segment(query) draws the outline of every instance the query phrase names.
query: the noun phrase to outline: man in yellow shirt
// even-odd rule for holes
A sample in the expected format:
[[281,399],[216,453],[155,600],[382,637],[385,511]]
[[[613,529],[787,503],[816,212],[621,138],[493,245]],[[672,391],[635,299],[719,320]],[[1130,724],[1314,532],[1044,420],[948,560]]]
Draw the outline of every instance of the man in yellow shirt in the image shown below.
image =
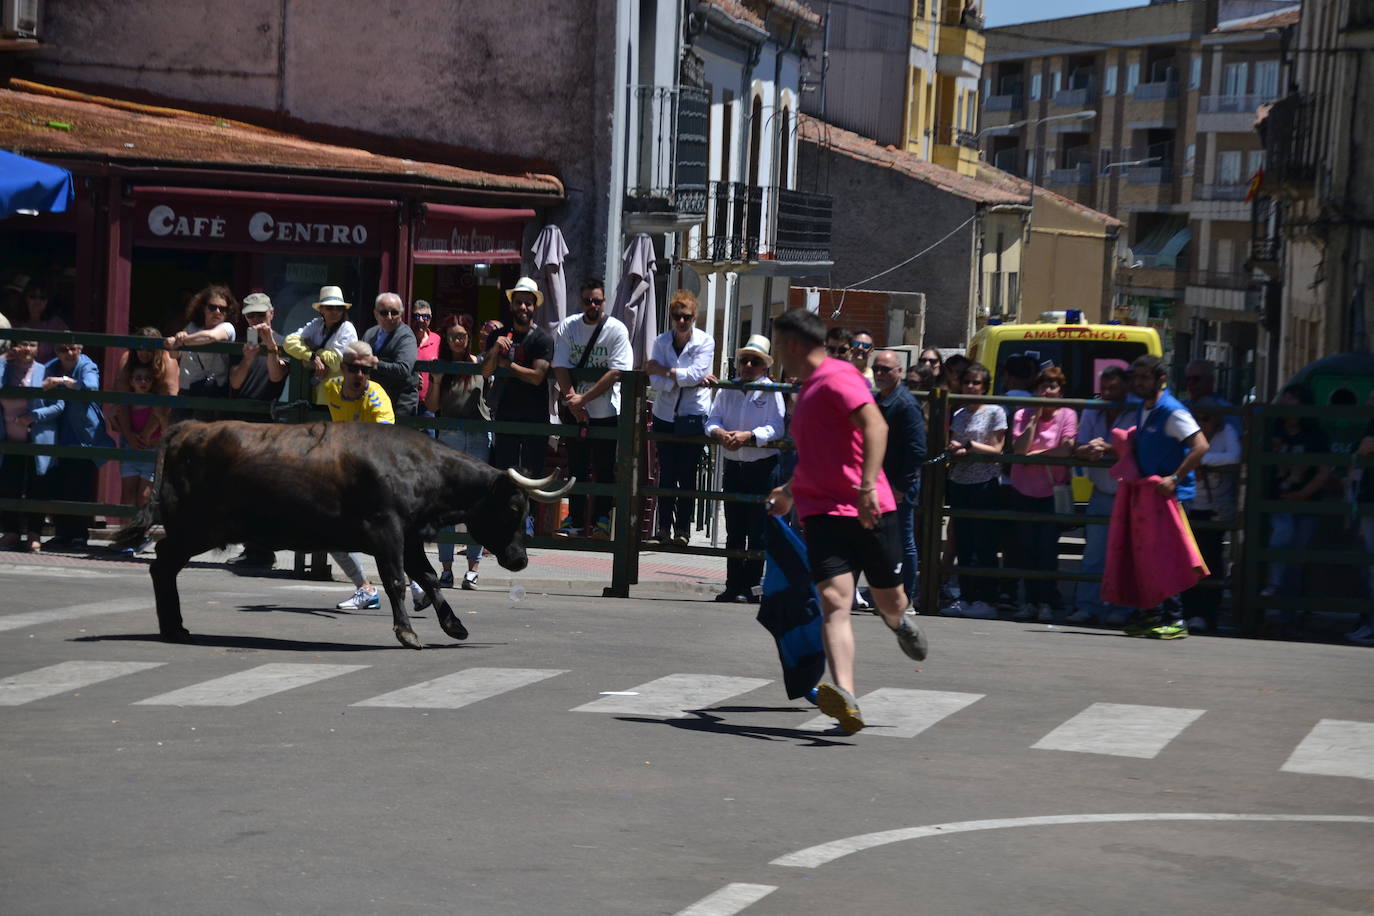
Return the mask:
[[[369,377],[378,360],[369,344],[363,341],[354,341],[344,349],[341,362],[342,374],[322,383],[322,397],[330,412],[332,420],[339,422],[355,421],[394,424],[394,413],[390,399],[381,386]],[[357,556],[346,552],[333,552],[331,557],[355,585],[355,594],[336,605],[336,609],[347,610],[380,608],[380,594],[364,575]],[[416,584],[410,583],[416,611],[422,609],[429,601]]]

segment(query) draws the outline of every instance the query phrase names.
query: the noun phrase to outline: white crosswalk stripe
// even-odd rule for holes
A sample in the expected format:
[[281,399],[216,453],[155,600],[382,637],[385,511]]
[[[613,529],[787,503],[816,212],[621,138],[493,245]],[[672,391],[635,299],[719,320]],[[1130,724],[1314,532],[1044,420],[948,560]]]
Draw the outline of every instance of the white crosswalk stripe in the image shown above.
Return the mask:
[[352,704],[353,706],[368,707],[455,709],[565,673],[564,669],[529,669],[476,667],[407,687]]
[[1035,744],[1032,748],[1151,759],[1156,756],[1185,729],[1203,714],[1205,710],[1125,704],[1097,703],[1060,725]]
[[[905,738],[915,737],[943,719],[983,698],[983,694],[889,688],[881,688],[857,698],[866,723],[864,734]],[[804,723],[800,728],[806,731],[826,731],[835,727],[835,720],[825,716],[819,716]]]
[[1374,780],[1374,723],[1328,719],[1322,719],[1300,743],[1280,769],[1285,772],[1354,777]]
[[68,661],[21,674],[0,679],[0,706],[16,706],[81,688],[129,674],[160,667],[163,662]]
[[751,691],[770,683],[767,679],[716,676],[700,674],[672,674],[623,691],[627,695],[608,696],[576,707],[571,711],[638,715],[673,718],[685,716],[689,711],[705,708],[728,698]]
[[22,629],[56,622],[137,610],[151,610],[152,604],[148,598],[129,598],[27,612],[0,616],[0,631]]
[[245,671],[207,681],[139,701],[136,705],[206,706],[237,706],[281,692],[369,667],[365,665],[269,663]]

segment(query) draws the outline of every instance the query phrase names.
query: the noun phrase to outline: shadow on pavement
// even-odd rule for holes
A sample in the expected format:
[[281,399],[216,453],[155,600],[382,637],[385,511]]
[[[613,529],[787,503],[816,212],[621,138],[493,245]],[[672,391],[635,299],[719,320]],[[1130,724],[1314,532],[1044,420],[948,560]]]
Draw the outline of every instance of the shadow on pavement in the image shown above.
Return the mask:
[[[851,741],[832,740],[823,733],[804,731],[792,728],[755,726],[727,723],[721,717],[711,714],[715,712],[792,712],[803,711],[798,707],[771,708],[765,707],[719,707],[708,710],[687,710],[688,714],[694,717],[685,719],[663,719],[646,717],[616,716],[620,721],[664,725],[689,731],[706,732],[765,741],[795,741],[806,747],[854,747]],[[836,737],[850,737],[845,733]]]
[[[346,644],[306,640],[289,640],[277,638],[253,636],[207,635],[193,634],[183,645],[249,650],[304,652],[388,652],[393,650],[410,651],[394,642],[390,644]],[[117,634],[74,637],[68,641],[87,643],[114,642],[139,642],[162,643],[161,636],[151,634]],[[464,642],[425,642],[425,649],[478,649],[495,647],[500,644]]]

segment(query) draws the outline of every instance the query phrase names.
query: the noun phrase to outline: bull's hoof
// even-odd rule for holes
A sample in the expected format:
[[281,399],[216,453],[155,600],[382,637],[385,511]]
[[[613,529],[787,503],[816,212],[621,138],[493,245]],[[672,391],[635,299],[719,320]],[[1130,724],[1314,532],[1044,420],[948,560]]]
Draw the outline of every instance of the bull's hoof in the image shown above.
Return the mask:
[[160,632],[160,638],[166,642],[183,644],[191,642],[191,634],[183,627],[179,627],[174,629],[162,629]]
[[443,630],[447,635],[456,640],[464,640],[468,638],[469,632],[456,615],[450,615],[440,618],[439,622]]
[[422,649],[422,645],[418,638],[412,629],[406,628],[394,627],[394,632],[398,640],[403,646],[417,650]]

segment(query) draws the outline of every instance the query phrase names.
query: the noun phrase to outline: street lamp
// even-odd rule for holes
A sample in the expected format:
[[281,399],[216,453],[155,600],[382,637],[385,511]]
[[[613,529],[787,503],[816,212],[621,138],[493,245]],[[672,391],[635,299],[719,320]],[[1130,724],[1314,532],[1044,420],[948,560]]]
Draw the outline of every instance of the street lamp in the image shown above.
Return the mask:
[[1053,121],[1068,120],[1086,121],[1097,118],[1097,112],[1092,110],[1081,110],[1079,111],[1037,119],[1030,119],[987,128],[980,130],[976,136],[980,139],[984,134],[1007,131],[1029,126],[1033,128],[1041,124]]
[[1105,165],[1100,172],[1101,177],[1107,177],[1111,169],[1116,168],[1126,168],[1147,165],[1161,161],[1161,157],[1152,157],[1137,160],[1116,162]]

